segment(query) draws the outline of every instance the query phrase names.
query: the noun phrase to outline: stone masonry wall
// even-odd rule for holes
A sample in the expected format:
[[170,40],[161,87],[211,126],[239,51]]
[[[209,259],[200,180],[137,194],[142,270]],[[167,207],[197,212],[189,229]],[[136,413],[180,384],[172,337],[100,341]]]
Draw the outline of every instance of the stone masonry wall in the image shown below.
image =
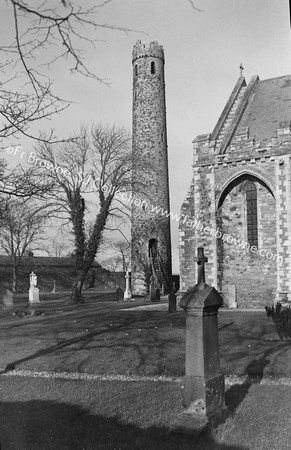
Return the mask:
[[132,288],[134,293],[142,295],[147,292],[150,273],[148,250],[149,240],[155,238],[158,242],[158,248],[169,279],[169,286],[165,286],[167,290],[171,288],[171,256],[170,219],[153,210],[154,207],[163,208],[164,211],[170,211],[169,196],[167,141],[164,69],[164,56],[163,47],[154,42],[143,44],[139,40],[133,50],[133,179],[133,190],[137,199],[132,205]]
[[[291,301],[291,129],[285,126],[277,129],[277,135],[261,143],[248,139],[247,133],[234,138],[224,154],[219,154],[210,135],[199,136],[194,142],[193,191],[192,199],[187,196],[189,207],[201,221],[204,231],[206,224],[222,232],[247,241],[245,200],[241,188],[243,181],[252,180],[257,185],[258,228],[259,250],[263,249],[276,257],[272,260],[260,255],[242,250],[210,234],[199,230],[200,224],[187,233],[187,224],[180,224],[180,252],[181,290],[185,291],[196,282],[196,264],[190,254],[196,253],[197,247],[203,245],[210,264],[205,265],[207,282],[212,280],[219,290],[225,291],[228,285],[236,285],[239,307],[261,307],[281,298]],[[186,209],[184,203],[182,209]]]
[[[254,307],[263,307],[267,304],[272,304],[275,298],[276,292],[276,261],[268,259],[258,254],[254,253],[221,239],[220,241],[218,256],[219,266],[219,285],[225,296],[229,285],[235,285],[237,292],[237,301],[239,307],[248,307],[250,304]],[[242,189],[243,182],[230,192],[225,199],[223,204],[219,210],[218,217],[218,221],[221,231],[226,234],[229,234],[247,243],[246,211],[246,201],[245,194]],[[276,253],[276,225],[275,200],[265,187],[256,182],[258,200],[258,243],[259,249],[264,249],[266,253],[271,252],[274,256]]]

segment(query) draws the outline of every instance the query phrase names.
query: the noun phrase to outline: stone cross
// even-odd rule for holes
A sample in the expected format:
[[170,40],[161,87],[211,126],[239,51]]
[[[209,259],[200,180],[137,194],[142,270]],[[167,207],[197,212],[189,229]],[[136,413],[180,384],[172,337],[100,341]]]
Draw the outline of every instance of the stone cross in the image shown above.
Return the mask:
[[194,261],[196,261],[198,266],[198,285],[199,289],[203,289],[205,286],[205,266],[204,268],[205,262],[208,262],[208,258],[204,256],[204,251],[203,247],[198,247],[197,252],[197,257],[194,258]]

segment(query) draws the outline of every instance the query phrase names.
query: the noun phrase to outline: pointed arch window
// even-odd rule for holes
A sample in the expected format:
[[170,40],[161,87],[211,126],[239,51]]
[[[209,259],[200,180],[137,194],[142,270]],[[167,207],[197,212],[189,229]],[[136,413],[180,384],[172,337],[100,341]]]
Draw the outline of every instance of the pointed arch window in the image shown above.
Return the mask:
[[138,67],[136,63],[135,65],[135,76],[139,75],[138,74]]
[[153,60],[151,63],[151,74],[155,74],[156,68],[155,67],[155,63]]
[[250,246],[254,246],[258,247],[258,237],[257,204],[257,189],[255,183],[248,181],[245,186],[246,200],[247,225],[247,240]]

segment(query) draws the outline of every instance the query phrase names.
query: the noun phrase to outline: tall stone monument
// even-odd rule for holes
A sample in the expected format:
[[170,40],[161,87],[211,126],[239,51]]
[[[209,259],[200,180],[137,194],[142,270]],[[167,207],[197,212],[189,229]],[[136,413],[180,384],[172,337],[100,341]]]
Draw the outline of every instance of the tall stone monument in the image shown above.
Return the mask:
[[126,286],[123,299],[126,300],[131,300],[132,298],[132,296],[130,288],[130,276],[128,271],[127,271],[125,276],[126,282]]
[[148,44],[137,41],[133,49],[132,61],[133,65],[133,150],[133,170],[132,183],[133,187],[132,210],[132,240],[131,244],[132,252],[131,258],[132,288],[133,295],[146,295],[149,289],[150,279],[154,272],[159,281],[159,289],[164,285],[165,293],[169,292],[172,286],[171,277],[171,257],[170,218],[163,216],[152,208],[157,207],[162,207],[164,211],[170,211],[169,196],[168,167],[166,115],[164,68],[164,48],[155,41]]
[[[195,259],[198,266],[198,281],[196,285],[188,290],[181,300],[179,306],[185,310],[186,314],[186,371],[184,380],[183,403],[186,415],[184,417],[186,422],[189,415],[198,423],[202,423],[202,427],[206,424],[208,420],[214,416],[225,415],[226,411],[225,402],[225,397],[224,376],[220,368],[219,353],[218,326],[217,318],[218,310],[223,303],[222,298],[215,288],[210,286],[205,283],[205,276],[204,265],[208,260],[204,255],[202,246],[198,250],[198,254]],[[183,425],[183,418],[180,424]]]

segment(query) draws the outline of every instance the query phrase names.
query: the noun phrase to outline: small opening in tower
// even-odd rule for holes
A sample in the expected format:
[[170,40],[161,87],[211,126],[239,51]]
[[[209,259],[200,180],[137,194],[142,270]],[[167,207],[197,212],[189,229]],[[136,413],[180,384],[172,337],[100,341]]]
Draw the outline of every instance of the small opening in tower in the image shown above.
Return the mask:
[[138,67],[136,63],[135,68],[135,76],[139,75],[138,74]]
[[151,74],[155,74],[155,63],[153,60],[151,63]]
[[162,131],[161,135],[161,139],[163,143],[164,141],[164,134]]

